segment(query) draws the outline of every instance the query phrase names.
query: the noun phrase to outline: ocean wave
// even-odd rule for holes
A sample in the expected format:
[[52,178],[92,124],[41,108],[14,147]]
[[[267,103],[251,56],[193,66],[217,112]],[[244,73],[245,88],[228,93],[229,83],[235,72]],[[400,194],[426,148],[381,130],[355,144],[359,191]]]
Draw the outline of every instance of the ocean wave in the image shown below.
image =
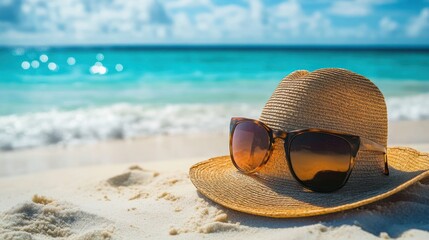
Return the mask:
[[402,97],[394,97],[387,99],[387,105],[389,120],[395,121],[406,120],[422,120],[429,119],[429,94],[421,94],[421,95]]
[[242,104],[233,105],[221,104],[182,104],[158,106],[145,106],[126,104],[116,104],[111,106],[103,107],[82,109],[70,111],[53,111],[20,115],[13,115],[0,117],[0,150],[10,150],[56,144],[61,145],[95,142],[108,139],[126,139],[136,137],[167,134],[175,134],[227,132],[230,116],[243,116],[258,117],[261,107]]
[[[110,106],[89,108],[67,111],[54,110],[46,112],[4,116],[0,117],[0,151],[49,145],[65,145],[95,142],[108,139],[127,139],[131,138],[158,135],[188,134],[201,133],[207,134],[219,132],[227,133],[230,116],[245,116],[255,118],[259,116],[262,107],[248,104],[185,104],[151,105],[114,104]],[[396,97],[387,99],[389,121],[416,120],[429,119],[429,94],[405,97]]]

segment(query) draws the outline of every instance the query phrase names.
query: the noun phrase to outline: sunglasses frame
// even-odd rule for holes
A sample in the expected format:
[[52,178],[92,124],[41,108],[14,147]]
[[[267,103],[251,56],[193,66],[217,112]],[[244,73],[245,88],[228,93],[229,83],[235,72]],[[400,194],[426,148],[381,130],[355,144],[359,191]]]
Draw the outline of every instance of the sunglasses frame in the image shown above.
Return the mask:
[[[239,117],[232,117],[230,124],[229,149],[232,162],[237,169],[247,174],[251,174],[257,172],[267,163],[271,156],[273,151],[273,146],[276,139],[282,139],[284,142],[284,146],[286,159],[289,169],[296,181],[297,181],[304,187],[313,191],[320,192],[330,192],[335,191],[343,187],[347,182],[350,176],[355,163],[355,159],[359,150],[375,151],[384,153],[384,170],[383,174],[389,175],[387,156],[387,149],[382,145],[365,138],[336,131],[319,129],[315,128],[301,129],[285,132],[287,131],[277,131],[272,129],[262,122],[257,120]],[[290,155],[290,146],[296,136],[307,133],[309,132],[313,132],[328,134],[341,138],[349,144],[350,148],[350,162],[346,177],[340,186],[332,191],[328,191],[309,186],[299,179],[293,170]],[[232,150],[232,142],[235,129],[239,124],[244,122],[252,122],[257,125],[264,128],[266,130],[269,137],[269,149],[258,167],[250,171],[246,171],[240,168],[235,162]]]

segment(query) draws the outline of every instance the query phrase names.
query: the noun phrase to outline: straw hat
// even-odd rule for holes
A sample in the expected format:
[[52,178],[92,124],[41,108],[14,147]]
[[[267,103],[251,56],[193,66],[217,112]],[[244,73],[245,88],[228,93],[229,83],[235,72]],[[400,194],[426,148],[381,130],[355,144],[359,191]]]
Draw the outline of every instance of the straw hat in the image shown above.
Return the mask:
[[[208,198],[226,207],[239,211],[257,215],[281,218],[287,218],[320,215],[350,209],[380,200],[400,191],[429,175],[429,154],[419,152],[413,149],[404,147],[388,147],[389,176],[383,175],[383,155],[376,152],[360,151],[356,159],[356,163],[346,185],[334,193],[323,193],[313,192],[304,188],[292,177],[286,162],[282,140],[276,140],[271,158],[259,171],[257,175],[250,175],[239,172],[233,165],[229,156],[216,157],[192,166],[190,170],[190,179],[199,191]],[[344,69],[320,69],[313,72],[303,71],[295,71],[282,80],[265,106],[259,119],[272,129],[286,131],[309,128],[318,128],[343,132],[363,137],[387,146],[387,113],[384,97],[377,87],[367,78]]]

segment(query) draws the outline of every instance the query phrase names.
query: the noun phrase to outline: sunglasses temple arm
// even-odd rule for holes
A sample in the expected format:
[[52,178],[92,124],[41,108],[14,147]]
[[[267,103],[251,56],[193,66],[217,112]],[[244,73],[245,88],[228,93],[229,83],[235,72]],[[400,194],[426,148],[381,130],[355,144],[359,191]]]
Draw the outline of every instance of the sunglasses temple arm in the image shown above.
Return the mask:
[[380,144],[368,139],[364,138],[361,137],[360,140],[361,141],[360,148],[362,150],[373,151],[380,152],[384,153],[384,173],[385,175],[389,175],[388,161],[387,156],[387,151],[386,147]]

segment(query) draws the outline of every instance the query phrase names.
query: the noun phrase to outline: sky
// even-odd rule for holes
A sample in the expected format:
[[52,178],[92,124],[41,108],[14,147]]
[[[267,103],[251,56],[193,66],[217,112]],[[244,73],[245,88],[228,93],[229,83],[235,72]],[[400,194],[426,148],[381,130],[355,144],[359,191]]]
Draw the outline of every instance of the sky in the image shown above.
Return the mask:
[[263,44],[358,45],[429,45],[429,0],[306,0],[302,1],[292,0],[281,1],[243,0],[230,1],[226,0],[80,0],[0,0],[0,45],[48,46],[53,45],[123,45],[156,44]]

